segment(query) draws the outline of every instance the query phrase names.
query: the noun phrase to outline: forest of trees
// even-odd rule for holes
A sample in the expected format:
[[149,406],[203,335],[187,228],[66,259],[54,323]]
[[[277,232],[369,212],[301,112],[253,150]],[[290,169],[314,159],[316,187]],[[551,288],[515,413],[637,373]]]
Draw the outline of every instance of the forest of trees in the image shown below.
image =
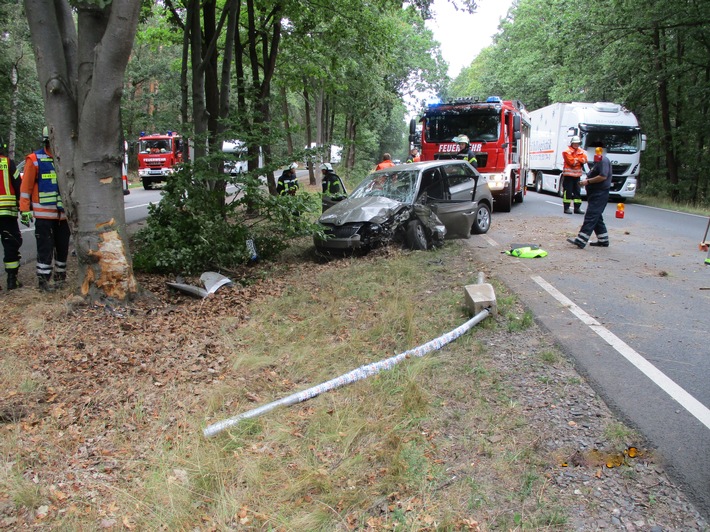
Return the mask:
[[641,192],[699,206],[710,206],[710,154],[707,122],[710,102],[710,0],[688,0],[680,2],[643,2],[635,0],[612,0],[601,2],[593,0],[517,0],[502,23],[493,45],[486,49],[454,81],[450,88],[450,96],[498,94],[523,101],[530,111],[555,102],[586,101],[612,101],[622,104],[636,114],[648,139],[648,147],[643,155],[639,187]]
[[[70,193],[65,201],[76,231],[84,201],[73,201],[73,194],[91,195],[98,175],[111,175],[107,168],[117,166],[120,136],[133,144],[141,132],[175,131],[193,140],[196,164],[193,178],[180,182],[189,187],[197,181],[208,191],[201,212],[213,201],[218,216],[226,220],[235,213],[225,211],[223,193],[226,183],[219,158],[211,157],[223,140],[242,139],[249,145],[250,168],[255,169],[259,149],[266,160],[269,190],[275,192],[274,169],[303,156],[304,146],[344,146],[341,173],[359,175],[371,167],[385,151],[404,154],[407,149],[406,105],[425,91],[446,97],[495,95],[523,101],[530,110],[558,101],[615,101],[637,114],[649,143],[642,160],[640,191],[700,206],[708,206],[710,163],[705,121],[710,103],[710,0],[652,3],[635,0],[516,0],[493,41],[454,81],[449,79],[438,45],[425,25],[432,1],[401,2],[340,0],[324,3],[300,0],[174,0],[155,2],[132,0],[92,0],[72,5],[66,0],[5,0],[0,6],[3,28],[0,43],[0,133],[16,160],[37,148],[43,124],[65,126],[57,144],[67,153],[59,180]],[[124,72],[116,29],[130,37],[139,22],[123,78],[120,119],[112,120],[114,96],[110,64]],[[89,256],[101,220],[91,220],[82,257]],[[254,196],[245,204],[249,213],[257,212],[259,206],[275,207]],[[99,165],[88,141],[101,139]],[[53,15],[39,21],[36,15],[27,23],[26,11]],[[457,3],[462,10],[476,8],[472,0]],[[113,185],[107,197],[120,196],[120,185]],[[70,126],[58,123],[60,116],[72,117]],[[199,196],[176,193],[176,201]],[[131,13],[130,17],[117,16],[119,7]],[[57,111],[66,104],[75,115]],[[201,224],[214,232],[214,220]],[[107,105],[105,116],[96,105]],[[290,235],[309,230],[303,226]]]

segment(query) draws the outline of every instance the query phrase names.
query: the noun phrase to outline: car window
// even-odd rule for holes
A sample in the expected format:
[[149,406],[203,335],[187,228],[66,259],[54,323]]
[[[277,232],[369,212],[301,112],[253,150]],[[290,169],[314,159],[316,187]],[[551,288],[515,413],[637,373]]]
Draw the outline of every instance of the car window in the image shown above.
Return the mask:
[[448,191],[445,183],[438,168],[423,170],[419,197],[426,193],[427,199],[434,200],[443,200],[448,199]]
[[474,178],[475,175],[472,169],[468,166],[463,164],[457,165],[447,165],[443,167],[445,173],[449,182],[449,186],[453,187],[457,185],[463,184]]
[[455,165],[451,164],[441,168],[447,177],[450,195],[450,199],[454,200],[471,201],[475,193],[476,181],[476,171],[468,165],[464,164],[459,164]]

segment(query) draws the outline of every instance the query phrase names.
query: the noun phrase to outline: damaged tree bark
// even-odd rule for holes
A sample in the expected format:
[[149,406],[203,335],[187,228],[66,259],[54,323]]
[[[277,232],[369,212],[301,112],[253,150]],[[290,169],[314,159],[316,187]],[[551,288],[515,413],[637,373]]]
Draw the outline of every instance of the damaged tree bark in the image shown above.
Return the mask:
[[58,182],[69,221],[79,262],[79,283],[81,294],[92,299],[106,298],[125,301],[137,293],[137,284],[133,274],[125,223],[121,167],[123,138],[120,116],[120,106],[124,75],[137,27],[141,0],[86,0],[75,4],[77,25],[74,21],[72,8],[67,0],[24,0],[45,107],[45,112]]

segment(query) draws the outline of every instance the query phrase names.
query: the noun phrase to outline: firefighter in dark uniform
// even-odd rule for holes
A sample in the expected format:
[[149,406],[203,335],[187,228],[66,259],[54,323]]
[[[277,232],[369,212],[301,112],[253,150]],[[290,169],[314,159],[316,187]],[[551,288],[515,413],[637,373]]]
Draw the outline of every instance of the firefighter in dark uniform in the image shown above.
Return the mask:
[[331,164],[329,163],[323,163],[320,167],[322,174],[322,194],[335,198],[342,195],[343,193],[339,176],[335,173]]
[[18,206],[21,181],[13,160],[7,157],[7,145],[0,138],[0,237],[4,252],[4,265],[7,276],[7,290],[12,290],[22,286],[17,277],[20,264],[20,250],[22,243],[22,238],[18,223]]
[[296,169],[298,168],[298,164],[294,162],[288,168],[284,170],[281,176],[279,177],[277,185],[277,193],[280,195],[295,195],[299,187],[298,181],[296,175]]
[[457,154],[456,158],[464,160],[468,162],[475,168],[477,168],[478,162],[474,151],[470,147],[470,143],[469,138],[465,135],[460,135],[453,138],[453,142],[458,143],[459,147],[459,151]]
[[[28,227],[34,216],[35,222],[35,235],[37,247],[36,271],[40,290],[49,291],[61,286],[65,283],[69,244],[71,235],[57,182],[57,178],[50,148],[48,129],[46,126],[43,131],[43,148],[26,156],[21,188],[20,200],[21,222]],[[54,285],[49,284],[54,273]]]
[[[603,219],[603,212],[607,205],[612,181],[612,163],[605,154],[603,145],[599,144],[596,149],[595,164],[586,179],[581,180],[580,184],[586,187],[588,204],[582,227],[575,239],[567,239],[571,243],[582,249],[589,243],[590,246],[603,247],[609,247],[609,235]],[[592,233],[596,233],[597,241],[589,242]]]

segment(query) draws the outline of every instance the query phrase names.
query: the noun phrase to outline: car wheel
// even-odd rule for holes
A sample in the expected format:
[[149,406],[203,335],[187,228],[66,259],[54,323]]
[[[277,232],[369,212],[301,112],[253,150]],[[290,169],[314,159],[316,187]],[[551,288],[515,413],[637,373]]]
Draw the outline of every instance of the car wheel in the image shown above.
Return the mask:
[[472,228],[472,234],[485,234],[489,230],[491,223],[491,212],[489,207],[485,204],[479,204],[477,208],[476,215]]
[[428,248],[428,244],[423,224],[418,220],[413,220],[408,223],[406,233],[406,242],[409,249],[416,250],[425,250]]
[[537,172],[535,182],[535,189],[537,193],[542,193],[543,177],[543,176],[542,172]]

